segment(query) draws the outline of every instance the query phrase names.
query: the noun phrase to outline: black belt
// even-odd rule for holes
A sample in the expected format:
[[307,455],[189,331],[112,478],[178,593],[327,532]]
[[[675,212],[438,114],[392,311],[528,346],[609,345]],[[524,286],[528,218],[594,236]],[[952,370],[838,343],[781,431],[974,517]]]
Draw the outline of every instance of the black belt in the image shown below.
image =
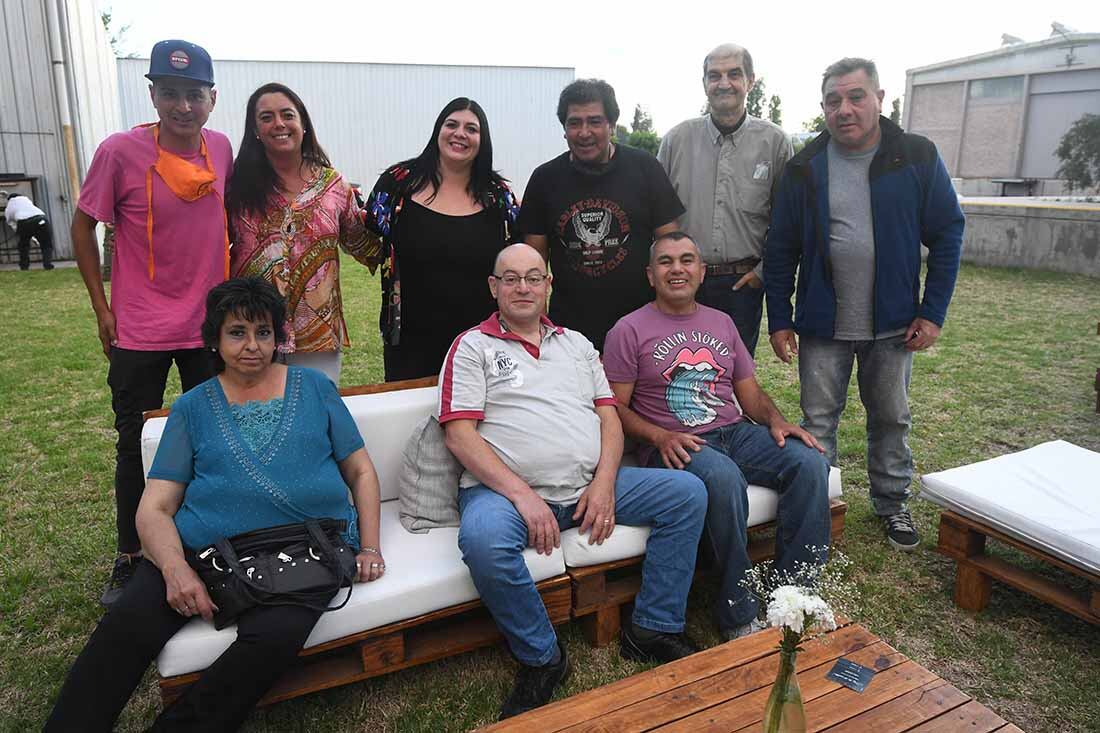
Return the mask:
[[743,275],[754,270],[760,261],[760,258],[754,256],[727,263],[711,264],[706,265],[706,271],[708,275]]

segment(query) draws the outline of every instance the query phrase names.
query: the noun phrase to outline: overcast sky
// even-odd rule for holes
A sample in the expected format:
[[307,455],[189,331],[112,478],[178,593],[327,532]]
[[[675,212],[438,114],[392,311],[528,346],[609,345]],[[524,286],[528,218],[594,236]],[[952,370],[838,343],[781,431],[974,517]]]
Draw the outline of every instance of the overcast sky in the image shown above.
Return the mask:
[[100,0],[100,6],[112,8],[116,26],[129,24],[121,50],[144,57],[158,38],[183,38],[205,46],[215,59],[252,59],[553,66],[574,66],[578,77],[601,77],[615,86],[624,124],[629,125],[636,102],[650,110],[658,133],[699,112],[705,100],[701,82],[702,58],[711,47],[728,40],[746,46],[753,55],[757,79],[765,79],[767,95],[780,95],[784,129],[795,133],[819,112],[820,73],[829,63],[844,56],[867,56],[878,64],[888,112],[891,99],[904,95],[905,70],[999,48],[1003,32],[1031,42],[1049,37],[1053,20],[1082,32],[1100,32],[1100,3],[1095,0],[1051,0],[1047,2],[979,2],[932,0],[905,3],[703,2],[563,2],[406,0],[394,3],[323,0],[186,0],[169,3],[151,0]]

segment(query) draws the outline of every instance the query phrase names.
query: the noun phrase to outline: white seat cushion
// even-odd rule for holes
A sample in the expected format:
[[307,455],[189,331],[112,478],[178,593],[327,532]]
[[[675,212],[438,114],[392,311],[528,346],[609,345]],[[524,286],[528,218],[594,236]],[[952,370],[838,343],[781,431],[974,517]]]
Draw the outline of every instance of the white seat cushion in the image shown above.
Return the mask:
[[[561,546],[567,567],[583,567],[633,557],[644,554],[650,530],[649,527],[634,527],[618,525],[610,537],[602,545],[588,544],[587,535],[581,535],[576,527],[562,533]],[[779,495],[773,490],[750,484],[748,488],[749,506],[748,526],[752,527],[775,520]],[[842,493],[840,469],[831,466],[829,480],[829,499],[839,498]]]
[[[345,608],[322,615],[306,643],[307,648],[355,633],[375,628],[479,598],[461,555],[457,542],[458,528],[439,528],[423,534],[408,533],[399,522],[399,501],[394,500],[381,503],[381,542],[387,566],[386,574],[374,583],[356,583],[351,600]],[[157,668],[162,676],[172,676],[201,670],[209,666],[236,639],[236,625],[217,631],[211,623],[198,618],[184,626],[165,646],[157,658]],[[536,554],[532,548],[524,551],[524,559],[535,583],[564,573],[564,556],[559,549],[549,556]],[[346,589],[337,596],[338,602],[343,600]]]
[[1023,451],[923,476],[923,489],[919,496],[967,517],[977,520],[1085,570],[1100,574],[1100,454],[1058,439]]

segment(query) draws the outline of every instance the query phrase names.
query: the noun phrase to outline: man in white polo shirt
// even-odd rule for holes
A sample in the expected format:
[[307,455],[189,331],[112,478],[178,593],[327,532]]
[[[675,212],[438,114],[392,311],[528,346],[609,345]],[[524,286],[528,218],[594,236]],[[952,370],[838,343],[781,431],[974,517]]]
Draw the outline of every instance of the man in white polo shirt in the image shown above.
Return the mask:
[[439,421],[445,428],[447,446],[466,469],[460,481],[459,504],[461,515],[459,545],[476,587],[520,664],[514,688],[500,709],[502,719],[545,704],[569,670],[565,649],[557,637],[521,554],[528,545],[549,556],[559,544],[560,531],[579,525],[591,543],[602,543],[619,523],[652,527],[632,619],[622,630],[621,654],[628,659],[667,662],[698,651],[694,643],[683,634],[685,610],[708,496],[701,480],[685,472],[619,466],[624,440],[612,393],[593,345],[580,333],[557,326],[544,316],[550,279],[540,253],[524,243],[503,249],[488,283],[500,311],[455,339],[440,374]]

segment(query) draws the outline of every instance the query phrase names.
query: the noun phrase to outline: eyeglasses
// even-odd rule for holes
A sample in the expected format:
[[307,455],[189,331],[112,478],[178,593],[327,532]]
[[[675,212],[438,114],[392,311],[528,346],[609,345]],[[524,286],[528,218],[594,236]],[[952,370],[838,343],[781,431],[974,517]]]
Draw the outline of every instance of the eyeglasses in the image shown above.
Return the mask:
[[509,272],[502,275],[493,274],[492,277],[503,283],[506,287],[513,287],[517,286],[520,280],[524,280],[529,287],[538,287],[547,279],[547,275],[540,273],[530,273],[524,276]]

